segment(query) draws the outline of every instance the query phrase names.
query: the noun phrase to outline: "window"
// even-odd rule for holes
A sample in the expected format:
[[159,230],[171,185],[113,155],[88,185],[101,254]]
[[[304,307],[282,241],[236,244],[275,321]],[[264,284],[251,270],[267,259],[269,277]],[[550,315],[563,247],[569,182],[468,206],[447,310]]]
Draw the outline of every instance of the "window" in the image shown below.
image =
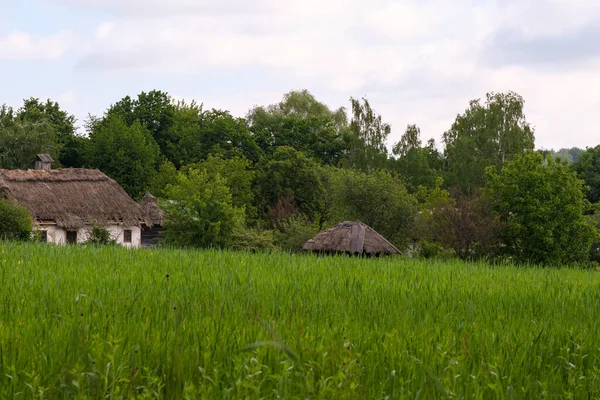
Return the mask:
[[66,239],[68,244],[76,244],[77,242],[77,231],[67,231]]
[[131,243],[132,241],[132,231],[130,230],[124,230],[124,243]]
[[48,240],[48,235],[47,231],[43,230],[39,232],[41,233],[40,234],[39,238],[40,242],[47,242]]

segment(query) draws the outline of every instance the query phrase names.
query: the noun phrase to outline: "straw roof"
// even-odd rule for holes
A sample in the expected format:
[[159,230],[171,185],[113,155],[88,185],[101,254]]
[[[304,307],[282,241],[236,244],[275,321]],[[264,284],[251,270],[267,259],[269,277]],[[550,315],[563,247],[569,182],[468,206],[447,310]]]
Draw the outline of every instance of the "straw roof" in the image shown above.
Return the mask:
[[94,221],[101,224],[120,223],[126,226],[139,226],[141,220],[147,220],[142,209],[124,190],[118,183],[98,170],[84,169],[60,169],[47,171],[39,170],[6,170],[0,169],[0,197],[5,197],[18,203],[27,208],[32,217],[39,222],[53,221],[60,227],[73,230],[88,226]]
[[162,226],[163,223],[164,211],[159,208],[158,201],[156,197],[151,194],[152,193],[147,192],[140,202],[140,205],[145,214],[146,218],[152,225],[157,226]]
[[36,161],[47,162],[45,163],[50,163],[54,162],[53,158],[48,154],[38,154],[36,158]]
[[353,222],[349,221],[345,221],[325,231],[320,233],[305,243],[303,249],[309,251],[339,253],[375,255],[388,254],[400,254],[400,251],[387,240],[373,229],[359,221]]

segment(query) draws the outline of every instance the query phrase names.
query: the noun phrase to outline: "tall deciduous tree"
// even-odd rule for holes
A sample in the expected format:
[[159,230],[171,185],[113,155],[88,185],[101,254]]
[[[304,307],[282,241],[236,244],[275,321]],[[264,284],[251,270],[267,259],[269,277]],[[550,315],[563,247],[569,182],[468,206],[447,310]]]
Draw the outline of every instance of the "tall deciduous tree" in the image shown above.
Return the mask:
[[233,206],[245,210],[247,219],[252,219],[256,217],[256,208],[253,204],[255,195],[252,189],[255,173],[249,160],[243,157],[224,158],[218,155],[209,155],[205,161],[187,166],[183,167],[181,171],[186,171],[191,168],[204,170],[210,177],[214,177],[218,175],[223,178],[231,193]]
[[424,186],[430,188],[435,187],[436,179],[441,174],[441,157],[435,146],[435,141],[431,138],[423,148],[420,136],[420,129],[415,125],[408,125],[406,131],[401,138],[399,142],[394,145],[392,152],[398,158],[394,159],[390,159],[390,168],[399,173],[405,178],[407,187],[411,192],[416,192],[419,186]]
[[46,119],[41,119],[37,121],[27,120],[20,119],[15,111],[11,108],[3,105],[0,109],[0,168],[11,169],[27,169],[32,167],[37,154],[44,153],[50,154],[55,160],[59,160],[59,156],[62,146],[58,141],[55,127],[50,124]]
[[330,223],[335,224],[345,220],[359,220],[367,224],[396,244],[406,244],[410,238],[412,227],[417,210],[417,202],[414,196],[408,193],[401,179],[397,178],[387,171],[379,171],[369,174],[359,171],[344,169],[329,169],[329,174],[327,190],[329,210],[328,217]]
[[540,154],[529,152],[522,156],[518,156],[499,172],[493,167],[489,167],[487,171],[489,180],[485,186],[486,195],[493,203],[493,209],[505,226],[500,236],[504,244],[501,250],[518,262],[527,263],[558,264],[586,261],[595,235],[594,228],[585,223],[583,214],[589,205],[583,193],[584,183],[562,162],[549,159],[545,161]]
[[137,121],[144,128],[148,131],[158,145],[162,154],[173,163],[176,163],[177,156],[176,152],[178,148],[178,139],[172,129],[174,122],[176,109],[174,103],[169,95],[165,92],[157,90],[153,90],[149,92],[142,92],[135,98],[127,96],[109,107],[105,116],[119,116],[127,125],[131,126]]
[[600,145],[593,148],[588,148],[584,153],[580,154],[576,163],[572,164],[572,167],[579,177],[584,180],[589,189],[586,193],[589,201],[593,203],[596,203],[600,201]]
[[191,168],[184,173],[180,171],[175,182],[167,187],[165,191],[169,200],[162,203],[165,213],[165,241],[169,244],[188,247],[222,247],[230,244],[233,234],[243,226],[243,219],[244,209],[235,207],[232,202],[232,196],[225,180],[218,174],[210,176],[206,170]]
[[267,155],[272,154],[277,147],[288,146],[317,159],[323,163],[333,165],[337,163],[346,149],[347,117],[344,109],[331,110],[324,104],[316,100],[312,94],[306,90],[288,92],[281,102],[265,107],[255,107],[248,113],[247,118],[252,133],[258,144]]
[[60,150],[55,160],[64,167],[82,167],[84,164],[84,155],[86,138],[77,134],[75,123],[76,121],[75,117],[60,108],[59,104],[48,99],[45,103],[36,98],[30,98],[25,100],[23,106],[16,112],[16,119],[25,123],[43,125],[50,127],[54,131],[56,143]]
[[136,120],[130,127],[119,115],[111,115],[93,125],[87,150],[87,161],[90,166],[99,169],[114,179],[134,198],[140,198],[150,185],[155,174],[160,152],[159,148],[150,133]]
[[315,161],[304,154],[290,147],[278,147],[271,157],[263,159],[257,167],[255,184],[256,190],[256,201],[259,213],[265,217],[269,209],[276,206],[282,198],[291,199],[295,208],[301,213],[306,215],[313,221],[317,219],[322,211],[324,190],[317,171],[317,165]]
[[188,108],[182,107],[178,109],[178,114],[185,112],[185,119],[177,121],[176,132],[180,142],[180,158],[182,165],[200,162],[207,159],[210,154],[219,155],[224,158],[243,157],[253,162],[257,162],[261,157],[261,150],[250,133],[244,119],[233,117],[229,112],[215,109],[204,111],[200,108]]
[[349,167],[363,170],[367,172],[385,168],[388,157],[386,145],[386,141],[391,131],[390,125],[384,122],[381,116],[375,113],[367,99],[360,100],[351,98],[352,113],[352,117],[350,125],[350,132],[349,149],[344,164]]
[[505,164],[516,156],[534,148],[534,132],[525,118],[523,98],[514,92],[507,93],[488,93],[484,105],[479,99],[471,101],[469,108],[462,115],[458,115],[450,130],[444,133],[443,137],[448,174],[446,180],[449,186],[459,185],[464,192],[472,193],[476,188],[483,186],[485,178],[485,167],[494,166],[499,171]]

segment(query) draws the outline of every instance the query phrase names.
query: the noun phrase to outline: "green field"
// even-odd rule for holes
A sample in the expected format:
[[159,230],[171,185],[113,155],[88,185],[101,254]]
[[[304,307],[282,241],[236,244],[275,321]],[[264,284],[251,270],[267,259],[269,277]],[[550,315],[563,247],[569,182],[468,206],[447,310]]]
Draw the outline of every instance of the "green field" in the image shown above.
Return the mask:
[[348,399],[419,398],[489,399],[500,398],[600,398],[600,273],[595,271],[521,268],[452,262],[428,262],[403,258],[365,259],[277,254],[251,254],[213,251],[129,250],[118,248],[92,248],[0,243],[0,398],[300,398]]

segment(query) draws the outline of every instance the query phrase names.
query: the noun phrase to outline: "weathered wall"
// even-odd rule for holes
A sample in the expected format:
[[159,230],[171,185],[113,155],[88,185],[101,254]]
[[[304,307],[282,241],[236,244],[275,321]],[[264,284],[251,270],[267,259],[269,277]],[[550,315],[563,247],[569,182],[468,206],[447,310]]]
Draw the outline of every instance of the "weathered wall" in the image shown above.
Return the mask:
[[[107,227],[110,237],[118,243],[126,247],[137,248],[141,246],[141,229],[138,227],[125,227],[114,225],[112,225]],[[51,243],[62,245],[67,243],[66,237],[68,232],[62,228],[50,225],[41,225],[38,229],[47,231],[48,242]],[[91,227],[87,227],[77,230],[77,243],[85,243],[88,239],[91,231]],[[124,243],[124,230],[129,229],[132,231],[131,243]]]

